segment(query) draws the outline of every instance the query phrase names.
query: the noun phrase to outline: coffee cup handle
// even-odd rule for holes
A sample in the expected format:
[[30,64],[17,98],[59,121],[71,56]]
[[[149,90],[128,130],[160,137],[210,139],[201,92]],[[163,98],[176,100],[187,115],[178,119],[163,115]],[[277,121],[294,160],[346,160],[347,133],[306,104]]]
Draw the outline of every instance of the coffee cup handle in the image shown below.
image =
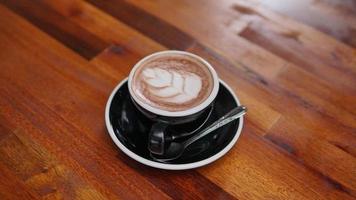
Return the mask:
[[214,110],[214,104],[212,104],[208,107],[210,107],[208,114],[205,118],[204,120],[198,127],[191,131],[190,132],[180,133],[177,135],[172,135],[171,139],[177,139],[185,137],[190,136],[200,130],[208,121],[211,115],[213,110]]
[[165,133],[168,126],[168,124],[164,122],[156,122],[156,123],[152,125],[149,135],[148,140],[148,150],[152,153],[159,155],[163,155],[164,154],[165,140]]

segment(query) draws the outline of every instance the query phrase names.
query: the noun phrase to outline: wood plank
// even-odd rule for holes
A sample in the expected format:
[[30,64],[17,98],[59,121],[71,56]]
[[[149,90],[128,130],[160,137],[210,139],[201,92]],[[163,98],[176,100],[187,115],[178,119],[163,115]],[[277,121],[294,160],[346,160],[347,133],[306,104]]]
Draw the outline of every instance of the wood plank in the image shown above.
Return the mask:
[[[124,23],[117,20],[113,17],[94,6],[82,0],[64,0],[59,3],[54,1],[44,0],[43,2],[52,9],[56,11],[77,25],[108,43],[123,48],[119,51],[127,50],[134,52],[139,52],[145,55],[152,53],[151,49],[157,49],[164,47],[158,43],[154,42],[144,35],[137,31],[133,29]],[[144,44],[150,48],[141,48],[140,45]]]
[[[328,84],[326,84],[322,81],[316,79],[316,77],[309,74],[304,71],[299,69],[293,65],[289,65],[287,69],[280,74],[275,80],[276,83],[284,86],[284,87],[294,91],[294,93],[299,95],[311,102],[322,107],[327,108],[326,113],[329,109],[328,105],[329,106],[333,107],[333,111],[335,115],[338,109],[339,110],[339,114],[343,112],[347,112],[351,114],[356,114],[355,109],[356,111],[356,99],[355,95],[351,92],[346,92],[343,90],[336,90]],[[346,113],[352,119],[353,117]],[[348,118],[344,118],[347,120]]]
[[106,47],[107,43],[80,27],[71,22],[66,18],[50,8],[44,4],[40,1],[34,1],[18,0],[14,1],[2,0],[0,3],[6,6],[18,14],[22,16],[42,30],[64,44],[68,47],[82,56],[89,59],[96,55]]
[[[225,189],[218,186],[216,184],[194,170],[190,172],[186,171],[164,171],[162,170],[149,168],[140,164],[135,161],[130,159],[127,163],[131,166],[153,183],[159,187],[168,194],[174,199],[236,199],[234,196],[226,192]],[[174,189],[172,189],[172,185],[174,185]],[[165,180],[166,178],[170,181]]]
[[[91,63],[99,68],[109,76],[118,77],[122,76],[127,77],[132,68],[141,58],[145,56],[145,55],[116,45],[112,45],[106,49],[100,54],[94,58],[90,61]],[[150,47],[146,46],[143,42],[140,46],[144,49],[150,49]],[[162,50],[164,49],[158,48],[157,49],[157,51]],[[156,48],[151,48],[153,49],[151,50],[156,49]]]
[[[107,78],[105,74],[104,74],[94,66],[88,66],[88,62],[80,56],[74,53],[47,35],[39,31],[34,27],[27,24],[20,18],[10,13],[7,9],[0,5],[1,10],[9,15],[6,16],[10,19],[6,21],[4,17],[2,22],[0,23],[7,28],[1,30],[3,38],[1,38],[2,42],[0,44],[2,48],[9,48],[11,50],[16,51],[17,47],[9,44],[9,39],[18,42],[23,51],[32,53],[33,58],[39,59],[43,62],[47,63],[51,63],[55,62],[57,64],[48,64],[47,67],[51,67],[54,71],[63,75],[69,79],[71,79],[78,84],[82,84],[89,85],[99,91],[109,93],[111,88],[116,84],[120,77],[118,77],[113,80]],[[6,52],[0,52],[1,58],[13,59],[14,63],[18,63],[13,55],[7,56]],[[43,49],[50,49],[44,54],[42,53]],[[20,24],[17,26],[13,26],[13,24]],[[40,47],[38,48],[33,48],[33,46]],[[28,34],[30,33],[34,33],[34,35]],[[19,27],[19,26],[23,26],[23,28]],[[67,59],[63,59],[64,56]],[[10,45],[7,47],[6,44]]]
[[19,131],[10,135],[6,140],[2,141],[0,148],[1,162],[5,165],[21,178],[25,183],[29,187],[43,198],[53,197],[60,198],[78,198],[87,196],[93,198],[108,199],[107,197],[85,182],[73,171],[67,168],[67,167],[56,162],[54,157],[46,152],[40,145],[33,144],[31,140],[27,140]]
[[[356,194],[354,189],[356,185],[356,158],[354,153],[346,151],[355,143],[351,142],[345,145],[345,148],[341,149],[334,146],[333,142],[329,141],[325,142],[313,134],[309,133],[316,131],[314,130],[307,129],[287,119],[282,119],[269,130],[266,137],[276,144],[282,147],[287,147],[287,150],[292,149],[291,153],[297,157],[303,157],[303,162],[309,163],[311,168],[334,180],[338,180],[341,188],[350,188],[350,193]],[[334,163],[332,166],[324,163]]]
[[[152,15],[150,15],[145,11],[141,9],[138,9],[132,5],[124,1],[93,1],[89,0],[88,2],[101,8],[115,17],[121,19],[119,20],[133,27],[141,32],[141,30],[151,30],[149,31],[145,31],[145,35],[149,37],[157,38],[160,43],[165,46],[169,46],[173,49],[180,49],[182,50],[190,46],[195,40],[185,34],[182,34],[180,30],[163,21]],[[142,19],[146,20],[142,23]],[[157,32],[158,28],[161,31]]]
[[199,169],[205,176],[227,190],[236,197],[240,199],[354,199],[349,193],[336,185],[334,181],[321,175],[300,166],[294,159],[290,159],[288,155],[275,148],[269,143],[257,136],[260,130],[256,129],[252,124],[247,121],[244,128],[244,132],[239,140],[237,145],[223,158],[212,165]]
[[342,1],[330,0],[322,0],[318,1],[304,0],[296,2],[294,1],[290,1],[268,0],[269,1],[258,2],[262,5],[269,9],[277,12],[292,18],[317,29],[332,36],[341,41],[351,46],[356,47],[356,42],[355,38],[356,34],[356,5],[355,1],[349,0]]
[[0,162],[0,198],[4,200],[9,200],[22,199],[24,200],[41,199],[39,195],[38,195],[32,191],[20,180],[5,166]]
[[[349,63],[344,65],[345,62],[340,60],[338,54],[336,54],[337,50],[330,51],[325,49],[325,45],[321,45],[318,48],[314,43],[315,40],[309,36],[313,34],[304,33],[301,30],[297,31],[294,29],[288,29],[284,26],[281,26],[271,22],[261,17],[257,17],[250,21],[249,25],[240,34],[241,36],[275,54],[299,66],[305,70],[330,82],[330,81],[335,80],[333,77],[338,76],[341,78],[336,80],[339,85],[333,85],[333,87],[339,88],[344,85],[348,85],[350,86],[356,83],[355,76],[356,68],[352,66],[356,63],[356,59],[350,56]],[[344,92],[355,92],[352,87],[348,87],[350,90]],[[327,43],[327,41],[323,41],[323,43]],[[322,67],[325,70],[321,70]]]
[[[231,2],[231,8],[240,13],[239,19],[257,23],[262,20],[268,24],[268,28],[263,29],[266,33],[261,32],[261,34],[267,34],[271,36],[274,31],[274,37],[280,37],[280,39],[288,42],[292,47],[296,48],[294,53],[301,51],[306,53],[305,63],[311,66],[313,70],[309,70],[309,72],[325,76],[324,79],[328,80],[326,75],[322,75],[323,71],[317,69],[323,69],[324,66],[341,76],[345,79],[347,76],[339,72],[346,72],[355,73],[355,49],[349,47],[324,34],[322,34],[318,31],[305,25],[301,24],[256,5],[245,1],[236,1],[239,3]],[[294,55],[286,58],[290,59],[295,63],[299,55]],[[343,82],[354,81],[353,75]],[[331,83],[339,80],[329,80]],[[286,53],[292,54],[285,49]],[[309,54],[313,55],[315,56],[311,58]],[[320,62],[319,67],[316,63]],[[274,51],[277,54],[282,54]],[[276,40],[275,43],[279,44]]]
[[[47,137],[48,132],[43,132],[24,116],[21,112],[21,108],[17,107],[17,105],[12,104],[5,99],[1,99],[0,105],[2,114],[1,121],[2,124],[7,124],[9,128],[16,131],[18,137],[25,138],[20,141],[24,141],[28,148],[33,149],[37,156],[37,161],[40,157],[41,164],[42,167],[36,170],[41,172],[39,174],[48,172],[48,170],[53,168],[49,167],[47,163],[53,163],[49,166],[54,166],[58,163],[63,166],[63,164],[74,171],[71,176],[80,176],[84,180],[90,183],[97,190],[106,195],[110,199],[119,199],[123,198],[122,195],[115,195],[115,193],[120,193],[123,188],[121,187],[118,191],[108,186],[99,181],[97,177],[96,177],[84,168],[72,157],[60,146],[58,146],[58,141],[51,140],[51,137]],[[26,180],[26,184],[32,188],[37,189],[41,192],[45,192],[45,197],[49,199],[56,197],[59,193],[54,190],[49,190],[49,186],[42,187],[38,184],[42,181],[48,181],[50,185],[57,184],[62,184],[64,183],[59,183],[54,180],[51,181],[41,176],[40,180],[36,179],[38,174],[34,174],[34,181],[31,178]],[[49,160],[47,154],[51,155]],[[46,150],[41,150],[41,148],[46,148]],[[124,196],[128,199],[128,194]],[[71,186],[76,188],[76,185]]]

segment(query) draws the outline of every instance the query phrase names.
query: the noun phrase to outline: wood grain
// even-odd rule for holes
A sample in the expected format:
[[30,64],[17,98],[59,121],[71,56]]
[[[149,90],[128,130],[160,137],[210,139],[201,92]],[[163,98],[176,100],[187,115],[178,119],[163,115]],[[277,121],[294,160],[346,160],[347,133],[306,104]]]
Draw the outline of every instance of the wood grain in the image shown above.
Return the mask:
[[10,1],[5,0],[0,2],[2,3],[11,9],[18,14],[24,17],[35,25],[42,30],[63,43],[73,50],[77,52],[84,57],[88,59],[93,57],[108,45],[101,39],[92,35],[92,34],[86,31],[82,28],[69,21],[68,19],[46,6],[40,1],[21,1],[23,0],[15,1],[10,0]]
[[[230,0],[218,1],[154,1],[120,0],[100,1],[65,0],[61,1],[39,0],[33,2],[0,0],[0,199],[356,199],[356,63],[354,9],[352,1],[325,0],[315,1],[304,0],[283,2],[279,0],[258,1]],[[213,164],[194,170],[175,172],[153,169],[140,164],[118,151],[106,131],[103,118],[104,107],[108,96],[117,83],[126,77],[135,63],[147,54],[167,49],[177,49],[192,52],[208,60],[214,67],[221,78],[229,84],[249,110],[241,138],[228,154]]]
[[[316,1],[304,0],[296,2],[294,1],[289,1],[269,0],[267,1],[263,1],[261,4],[272,10],[277,12],[282,13],[292,18],[302,22],[311,26],[334,37],[339,40],[351,46],[356,47],[356,42],[355,38],[356,34],[356,21],[355,23],[356,15],[356,2],[351,0],[341,1],[334,0]],[[288,6],[278,6],[282,4],[288,4]],[[325,23],[326,20],[329,23]]]

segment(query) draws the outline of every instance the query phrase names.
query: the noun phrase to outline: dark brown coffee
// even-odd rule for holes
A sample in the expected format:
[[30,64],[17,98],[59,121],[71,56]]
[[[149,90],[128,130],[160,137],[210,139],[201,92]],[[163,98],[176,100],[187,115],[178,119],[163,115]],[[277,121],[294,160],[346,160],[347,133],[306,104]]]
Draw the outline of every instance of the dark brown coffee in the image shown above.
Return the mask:
[[197,59],[188,55],[172,54],[164,54],[155,56],[154,56],[140,64],[140,65],[133,75],[131,88],[135,96],[147,104],[160,110],[173,111],[183,111],[194,107],[200,104],[208,98],[213,88],[213,77],[208,67],[204,63]]

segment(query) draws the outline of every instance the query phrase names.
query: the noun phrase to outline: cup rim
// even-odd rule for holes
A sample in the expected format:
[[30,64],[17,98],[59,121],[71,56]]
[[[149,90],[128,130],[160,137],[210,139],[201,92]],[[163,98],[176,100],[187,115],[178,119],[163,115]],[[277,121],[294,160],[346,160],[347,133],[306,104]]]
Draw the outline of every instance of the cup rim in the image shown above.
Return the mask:
[[[128,87],[131,98],[140,106],[146,110],[150,112],[161,116],[174,117],[179,117],[188,116],[197,113],[201,111],[211,104],[217,96],[219,89],[219,79],[217,74],[214,68],[204,59],[194,54],[185,51],[173,50],[166,50],[164,51],[160,51],[146,56],[136,63],[132,69],[129,75],[128,80]],[[134,93],[132,89],[132,80],[135,73],[142,63],[155,56],[164,54],[177,54],[190,56],[204,64],[209,70],[213,78],[213,88],[209,96],[200,104],[194,107],[187,110],[179,111],[169,111],[156,108],[145,103],[137,97]]]
[[[111,104],[114,97],[116,93],[124,84],[129,78],[125,78],[114,88],[110,95],[106,104],[105,111],[105,121],[106,127],[111,138],[118,148],[125,154],[129,157],[137,161],[138,162],[148,166],[160,169],[171,170],[184,170],[196,168],[204,166],[213,162],[217,160],[226,154],[234,145],[237,141],[241,133],[244,123],[244,116],[240,117],[240,121],[238,127],[234,136],[230,142],[221,150],[214,155],[210,157],[203,160],[190,163],[182,164],[174,164],[162,163],[146,159],[146,158],[142,157],[129,149],[118,139],[113,130],[110,120],[110,116],[109,116]],[[220,79],[219,78],[219,82],[229,91],[237,105],[242,105],[234,92],[229,85]]]

